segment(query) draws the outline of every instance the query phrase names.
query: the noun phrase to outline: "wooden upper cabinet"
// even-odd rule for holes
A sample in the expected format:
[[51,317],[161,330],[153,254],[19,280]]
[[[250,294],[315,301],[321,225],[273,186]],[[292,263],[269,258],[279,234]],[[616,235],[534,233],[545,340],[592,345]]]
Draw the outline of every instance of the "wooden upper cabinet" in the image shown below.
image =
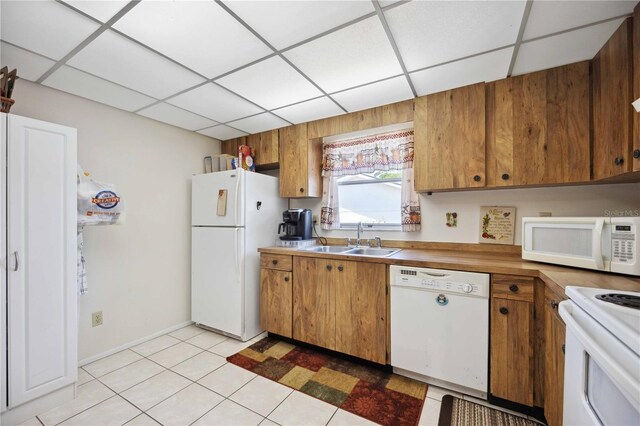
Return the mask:
[[322,159],[322,139],[308,139],[307,124],[305,123],[280,129],[279,136],[280,180],[280,196],[286,198],[322,197],[321,163]]
[[415,187],[417,192],[483,187],[485,186],[485,84],[481,83],[421,97],[415,99],[414,124],[414,165]]
[[253,149],[255,156],[255,161],[256,167],[263,167],[267,168],[272,167],[277,167],[279,160],[279,133],[277,129],[251,135],[247,137],[247,144]]
[[221,153],[231,155],[237,157],[238,155],[238,149],[240,145],[246,144],[246,137],[241,137],[237,138],[231,139],[221,142]]
[[593,96],[593,179],[598,180],[618,175],[632,170],[632,132],[633,128],[632,85],[633,64],[632,59],[632,19],[628,18],[616,31],[594,58],[592,62]]
[[[633,88],[634,92],[633,99],[635,100],[640,99],[640,3],[634,8],[633,23]],[[634,118],[633,147],[633,171],[640,171],[640,112],[632,111]]]
[[487,186],[537,185],[588,182],[590,178],[590,123],[589,92],[590,88],[589,61],[578,63],[492,82],[487,85]]

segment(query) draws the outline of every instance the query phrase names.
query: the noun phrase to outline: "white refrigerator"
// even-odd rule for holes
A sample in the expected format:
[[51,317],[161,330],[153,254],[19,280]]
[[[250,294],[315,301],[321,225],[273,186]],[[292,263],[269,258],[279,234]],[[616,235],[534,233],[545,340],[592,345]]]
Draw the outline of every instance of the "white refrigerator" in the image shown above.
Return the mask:
[[282,212],[287,206],[286,199],[279,198],[279,183],[276,177],[240,170],[231,170],[192,176],[192,321],[244,341],[251,339],[262,331],[259,324],[260,266],[258,248],[274,245]]

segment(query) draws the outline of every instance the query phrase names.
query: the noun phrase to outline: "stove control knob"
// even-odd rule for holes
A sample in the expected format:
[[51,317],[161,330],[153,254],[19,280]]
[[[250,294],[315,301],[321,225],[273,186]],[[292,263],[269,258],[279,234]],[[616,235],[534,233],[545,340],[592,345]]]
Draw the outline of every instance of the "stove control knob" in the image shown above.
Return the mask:
[[463,284],[463,291],[466,293],[471,293],[473,290],[473,286],[467,283],[465,284]]

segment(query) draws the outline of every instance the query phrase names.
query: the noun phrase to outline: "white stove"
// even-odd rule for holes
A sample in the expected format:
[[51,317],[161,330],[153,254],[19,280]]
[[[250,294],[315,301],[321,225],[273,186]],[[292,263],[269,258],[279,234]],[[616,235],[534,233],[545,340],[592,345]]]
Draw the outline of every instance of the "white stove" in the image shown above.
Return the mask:
[[570,286],[566,288],[566,294],[571,299],[560,303],[560,314],[566,324],[566,343],[563,422],[568,425],[640,425],[640,293]]

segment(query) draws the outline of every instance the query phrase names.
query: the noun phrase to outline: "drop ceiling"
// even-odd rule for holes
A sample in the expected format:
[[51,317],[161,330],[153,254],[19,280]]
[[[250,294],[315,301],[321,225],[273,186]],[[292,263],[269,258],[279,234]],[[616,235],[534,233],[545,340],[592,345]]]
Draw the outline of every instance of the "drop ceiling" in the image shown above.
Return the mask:
[[634,8],[638,1],[419,1],[222,1],[218,0],[134,1],[23,1],[1,0],[0,5],[0,63],[18,69],[21,78],[222,140],[382,105],[483,81],[490,81],[592,58]]

